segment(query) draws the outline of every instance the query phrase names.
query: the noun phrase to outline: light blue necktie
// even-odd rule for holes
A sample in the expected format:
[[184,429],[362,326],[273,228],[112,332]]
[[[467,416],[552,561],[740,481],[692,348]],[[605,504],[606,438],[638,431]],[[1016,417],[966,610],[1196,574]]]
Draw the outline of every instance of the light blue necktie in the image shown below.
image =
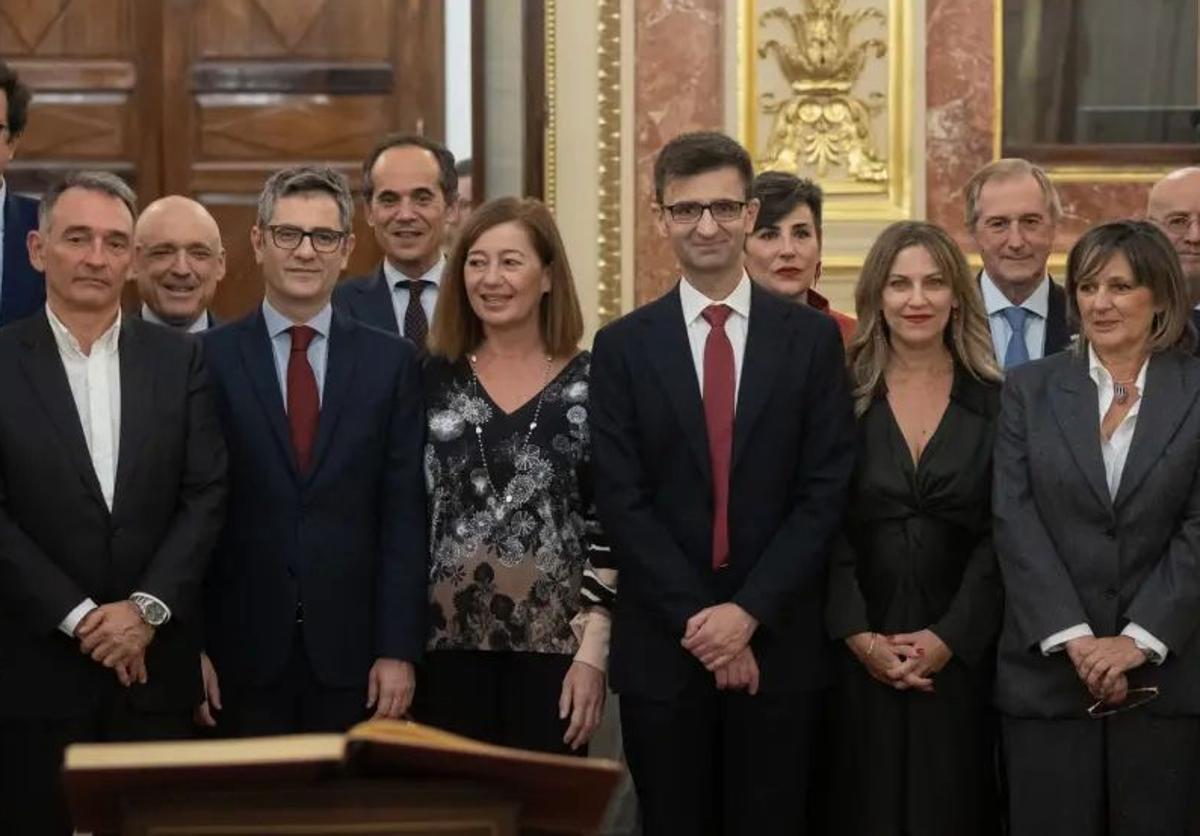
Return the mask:
[[1012,333],[1005,353],[1003,366],[1006,371],[1029,361],[1030,359],[1026,342],[1025,329],[1028,313],[1023,307],[1011,306],[1002,310],[1001,312],[1010,326]]

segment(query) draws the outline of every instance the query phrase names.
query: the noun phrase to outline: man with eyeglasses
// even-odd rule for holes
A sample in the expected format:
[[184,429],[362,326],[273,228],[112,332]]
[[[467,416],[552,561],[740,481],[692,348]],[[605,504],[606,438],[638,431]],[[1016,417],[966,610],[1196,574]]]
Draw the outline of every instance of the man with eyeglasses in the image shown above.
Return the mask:
[[0,113],[4,121],[0,124],[0,252],[0,326],[21,319],[40,309],[45,304],[45,285],[43,275],[30,262],[26,241],[28,234],[38,227],[38,201],[15,193],[4,176],[26,127],[31,92],[11,67],[0,60]]
[[208,308],[225,273],[225,253],[216,221],[201,204],[190,198],[179,195],[168,195],[153,202],[140,214],[135,228],[133,273],[141,302],[137,314],[147,321],[197,334],[215,326],[216,322]]
[[366,276],[346,280],[335,290],[335,304],[362,322],[408,338],[422,351],[435,310],[445,259],[443,253],[451,228],[458,222],[458,177],[453,154],[437,141],[417,135],[392,135],[380,140],[363,164],[363,192],[367,220],[385,257],[377,270]]
[[198,721],[230,735],[341,731],[369,715],[396,718],[406,713],[415,685],[415,668],[426,638],[426,517],[421,468],[424,418],[416,352],[408,342],[360,324],[331,306],[332,290],[353,249],[353,200],[345,176],[326,167],[298,166],[272,174],[261,193],[251,239],[266,289],[262,306],[244,318],[204,334],[206,353],[220,392],[220,412],[230,450],[230,493],[228,515],[206,586],[206,700],[198,709]]
[[1154,184],[1149,193],[1147,211],[1147,217],[1162,230],[1176,250],[1190,290],[1193,305],[1192,320],[1195,327],[1200,331],[1200,167],[1186,167],[1171,172]]
[[597,509],[623,573],[612,633],[610,676],[620,704],[625,749],[641,805],[645,835],[688,833],[803,834],[807,788],[823,689],[831,679],[823,614],[826,560],[841,518],[854,457],[854,422],[839,331],[833,320],[810,307],[792,304],[751,283],[743,268],[743,246],[759,207],[751,196],[752,166],[748,151],[724,135],[704,132],[680,135],[663,148],[655,163],[656,227],[679,261],[683,277],[671,292],[601,330],[595,340],[590,377]]
[[1053,247],[1057,223],[1062,213],[1059,196],[1043,170],[1021,158],[1006,158],[989,163],[974,173],[964,190],[967,230],[977,245],[984,265],[978,279],[989,322],[996,358],[1005,370],[1061,351],[1070,343],[1071,333],[1067,323],[1065,292],[1047,273],[1047,263]]

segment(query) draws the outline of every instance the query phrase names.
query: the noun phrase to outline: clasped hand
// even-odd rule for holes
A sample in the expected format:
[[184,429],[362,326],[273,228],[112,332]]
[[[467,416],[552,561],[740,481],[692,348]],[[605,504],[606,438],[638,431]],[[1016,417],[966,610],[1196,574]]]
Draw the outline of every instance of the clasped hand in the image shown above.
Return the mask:
[[688,619],[681,645],[691,653],[711,672],[727,665],[746,648],[758,624],[757,620],[738,605],[733,603],[724,603],[702,609]]
[[121,683],[127,687],[135,683],[144,683],[148,680],[145,662],[145,652],[154,637],[154,629],[143,620],[137,607],[130,601],[119,601],[100,606],[86,614],[77,627],[75,633],[79,639],[81,652],[108,668],[113,669]]
[[846,638],[846,644],[875,680],[898,690],[916,689],[927,693],[935,692],[933,676],[942,670],[954,655],[949,647],[929,628],[911,633],[903,633],[890,636],[868,632],[859,633]]
[[1094,698],[1110,705],[1119,705],[1125,701],[1128,691],[1127,672],[1141,666],[1146,662],[1146,656],[1130,636],[1121,636],[1098,638],[1087,636],[1067,641],[1066,652],[1080,679]]

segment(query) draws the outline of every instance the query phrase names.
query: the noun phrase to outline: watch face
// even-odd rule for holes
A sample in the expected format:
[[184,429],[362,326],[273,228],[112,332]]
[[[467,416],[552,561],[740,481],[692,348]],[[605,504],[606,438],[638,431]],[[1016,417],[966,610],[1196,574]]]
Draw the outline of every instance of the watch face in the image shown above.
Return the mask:
[[153,626],[159,626],[166,620],[166,611],[164,607],[157,602],[149,602],[146,607],[146,617],[148,622]]

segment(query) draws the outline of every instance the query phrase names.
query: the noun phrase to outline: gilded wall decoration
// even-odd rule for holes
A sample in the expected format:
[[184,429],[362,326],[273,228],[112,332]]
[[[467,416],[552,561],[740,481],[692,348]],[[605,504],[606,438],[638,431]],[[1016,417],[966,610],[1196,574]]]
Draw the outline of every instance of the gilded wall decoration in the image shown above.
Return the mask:
[[772,38],[760,44],[756,52],[761,59],[773,54],[789,84],[791,95],[783,99],[770,90],[759,97],[763,111],[775,117],[764,156],[758,161],[761,169],[802,172],[806,166],[814,168],[820,177],[826,177],[831,166],[845,168],[851,180],[881,184],[889,178],[886,165],[880,157],[871,136],[871,118],[885,109],[885,96],[876,90],[865,97],[853,93],[871,54],[879,60],[887,53],[887,44],[876,37],[854,42],[855,31],[861,23],[873,20],[886,26],[886,15],[873,6],[848,12],[842,9],[842,0],[806,0],[805,11],[790,14],[784,7],[774,7],[760,16],[758,25],[766,30],[773,21],[781,21],[790,31],[792,43],[786,45]]

